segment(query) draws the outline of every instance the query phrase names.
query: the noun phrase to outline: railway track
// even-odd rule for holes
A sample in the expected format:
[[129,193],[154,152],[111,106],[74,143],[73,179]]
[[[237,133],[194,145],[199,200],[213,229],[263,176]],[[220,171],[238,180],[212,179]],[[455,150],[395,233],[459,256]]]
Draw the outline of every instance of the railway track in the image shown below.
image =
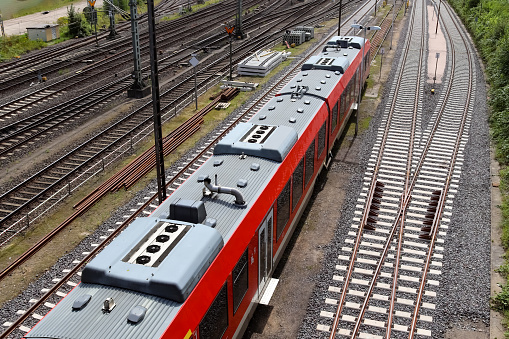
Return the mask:
[[[145,104],[119,121],[71,152],[60,158],[42,170],[17,185],[0,196],[0,216],[3,227],[0,231],[0,246],[5,244],[15,236],[30,226],[30,222],[42,215],[41,211],[45,211],[83,183],[75,183],[78,176],[82,182],[98,171],[90,169],[99,167],[104,162],[103,158],[108,156],[118,145],[125,145],[132,137],[151,123],[151,116],[150,101]],[[181,101],[193,95],[193,76],[190,70],[183,80],[175,84],[161,95],[162,112],[166,112],[167,117],[176,113],[176,107],[180,105]],[[218,81],[228,66],[226,53],[219,58],[203,65],[198,72],[198,89],[203,89]],[[235,49],[235,63],[244,58],[250,53],[279,38],[273,27],[267,27],[265,31],[260,32],[260,38],[252,39]],[[305,6],[294,7],[293,18],[280,29],[308,21],[313,8]],[[13,135],[10,140],[26,139],[15,144],[19,147],[35,138],[40,138],[44,131],[38,134],[38,130],[30,133],[25,129],[20,129],[19,133]],[[62,115],[57,115],[57,120],[72,119],[68,115],[75,116],[84,110],[80,105],[76,105],[75,109],[78,113],[70,113],[68,109],[64,110],[65,119]],[[59,125],[48,123],[49,119],[44,119],[43,124],[49,124],[51,128],[55,128]],[[121,91],[123,87],[119,86],[112,96]],[[35,124],[34,129],[40,129],[42,124]],[[104,91],[97,91],[101,95],[109,94]],[[18,216],[13,224],[8,222]],[[94,98],[88,100],[101,101]],[[12,152],[12,148],[7,149]]]
[[[98,79],[105,79],[114,83],[117,76],[123,78],[130,75],[132,60],[131,38],[127,36],[123,38],[108,42],[99,49],[94,48],[83,51],[71,51],[72,55],[61,57],[65,59],[72,60],[73,64],[82,64],[83,60],[93,61],[92,63],[83,67],[74,68],[70,74],[60,77],[54,81],[40,88],[8,101],[0,106],[0,126],[14,120],[10,125],[23,118],[34,115],[40,107],[48,107],[52,100],[57,99],[63,94],[70,96],[80,95],[83,91],[83,86],[88,85],[87,91],[91,91],[99,84]],[[171,48],[172,53],[159,58],[162,70],[169,69],[175,69],[195,49],[189,49],[188,42],[193,40],[193,44],[201,44],[200,40],[210,35],[209,31],[218,30],[218,25],[232,16],[235,11],[228,3],[218,3],[193,14],[194,25],[184,25],[185,18],[165,23],[159,23],[157,33],[160,38],[158,42],[158,48],[161,52]],[[149,69],[148,36],[141,34],[140,44],[142,53],[142,66]],[[27,79],[7,81],[0,90],[7,91],[26,83]],[[195,26],[202,23],[209,27],[197,34]],[[68,61],[57,63],[55,68],[66,69],[69,65]],[[245,3],[249,6],[260,2],[256,0]],[[214,20],[209,19],[214,10],[220,14],[213,16]],[[173,46],[182,46],[176,50]]]
[[[0,82],[0,91],[5,91],[37,80],[38,73],[44,76],[53,74],[64,68],[72,67],[82,62],[82,60],[97,59],[109,55],[109,50],[128,47],[130,43],[130,37],[124,41],[113,40],[113,41],[108,40],[108,32],[98,33],[98,39],[102,48],[95,48],[96,43],[94,35],[77,40],[51,46],[38,51],[34,51],[18,59],[0,64],[0,73],[4,74]],[[156,8],[156,12],[161,13],[169,14],[176,11],[179,5],[182,5],[183,0],[168,0],[160,3]],[[116,31],[129,33],[130,28],[130,21],[124,21],[116,25]],[[140,20],[146,21],[146,13],[140,15]]]
[[440,278],[445,239],[462,164],[462,151],[468,139],[468,125],[473,109],[473,98],[471,94],[475,88],[475,70],[471,56],[472,51],[464,32],[448,5],[442,23],[447,37],[448,55],[448,68],[441,97],[429,124],[421,131],[423,84],[425,80],[423,49],[427,51],[426,15],[424,2],[416,1],[412,10],[410,29],[391,95],[392,99],[386,108],[365,176],[363,188],[348,235],[340,253],[317,328],[318,337],[352,337],[390,338],[395,337],[422,338],[432,336],[431,329]]
[[[143,106],[130,114],[93,139],[88,140],[89,146],[82,146],[59,160],[2,195],[0,199],[0,214],[3,222],[27,206],[64,185],[69,185],[69,178],[77,172],[83,173],[85,167],[95,164],[99,156],[111,151],[111,147],[123,141],[143,126],[150,122],[151,117],[150,102],[146,102]],[[81,96],[74,100],[57,106],[3,128],[0,142],[3,146],[0,152],[0,156],[16,157],[16,150],[26,151],[27,145],[37,145],[37,140],[44,140],[58,129],[64,128],[72,119],[76,120],[89,113],[97,105],[104,105],[129,87],[130,83],[129,77],[127,76],[108,85]],[[175,84],[160,97],[163,110],[174,110],[181,100],[192,93],[192,72],[187,70],[182,81]],[[218,59],[205,62],[199,72],[199,87],[207,87],[211,81],[216,81],[225,70],[227,56],[224,55]],[[237,55],[235,61],[242,59],[249,51],[266,42],[263,37],[249,42],[244,46],[235,50]],[[162,72],[174,63],[187,59],[187,55],[176,60],[170,61],[163,59],[159,66]],[[2,236],[8,234],[13,235],[11,228],[3,228]],[[27,221],[23,227],[28,226]],[[132,127],[125,127],[126,124]]]
[[[42,170],[17,185],[0,196],[0,215],[3,227],[0,231],[0,246],[5,244],[26,228],[45,211],[69,194],[92,175],[98,172],[97,168],[104,167],[105,159],[117,147],[124,145],[141,130],[145,130],[151,122],[152,113],[149,101],[142,106],[107,128],[84,144],[63,156]],[[46,117],[39,123],[32,123],[33,127],[31,132],[25,127],[9,136],[10,140],[7,144],[15,144],[4,148],[13,154],[14,147],[23,147],[29,142],[33,142],[36,138],[40,139],[60,126],[56,122],[66,123],[70,119],[74,119],[87,110],[81,105],[71,102],[70,104],[55,107],[51,112],[56,112],[53,120]],[[161,109],[169,117],[173,116],[183,100],[188,100],[193,94],[193,74],[189,70],[183,79],[161,94]],[[205,90],[218,80],[228,69],[228,55],[224,54],[220,58],[202,63],[203,67],[198,70],[198,89]],[[279,38],[273,27],[268,27],[260,33],[260,37],[249,40],[234,50],[236,63],[253,51],[273,42]],[[296,6],[289,22],[283,23],[282,29],[308,21],[314,7]],[[92,101],[96,104],[104,103],[95,96],[97,95],[108,98],[115,96],[127,86],[127,76],[113,91],[101,89],[84,97],[83,100]],[[8,222],[16,217],[16,222]],[[80,182],[75,181],[79,176]]]
[[[31,300],[29,310],[21,310],[16,312],[22,316],[11,322],[5,332],[1,333],[0,338],[8,338],[20,336],[38,321],[44,314],[79,282],[82,266],[92,258],[114,237],[135,218],[140,215],[146,215],[152,212],[157,206],[157,193],[147,198],[145,202],[122,222],[118,222],[115,229],[111,228],[103,235],[99,236],[102,242],[98,244],[92,244],[90,252],[83,252],[80,259],[74,260],[72,268],[64,270],[63,276],[54,279],[55,285],[42,291],[44,295]],[[173,173],[171,179],[167,184],[167,189],[170,193],[177,187],[203,163],[212,153],[213,146],[232,128],[238,123],[249,120],[251,116],[282,88],[300,69],[300,64],[306,60],[307,56],[301,58],[301,62],[293,67],[282,79],[266,92],[253,99],[252,103],[245,109],[228,118],[226,126],[221,131],[212,136],[207,145],[200,148],[192,158],[185,160],[185,164],[180,170]],[[348,27],[350,23],[360,19],[365,11],[372,7],[372,2],[367,2],[350,16],[344,25]],[[3,271],[1,275],[2,280],[12,270],[8,272]],[[322,41],[330,39],[333,33]],[[316,50],[310,51],[307,55],[313,54]],[[322,47],[319,42],[317,49]]]

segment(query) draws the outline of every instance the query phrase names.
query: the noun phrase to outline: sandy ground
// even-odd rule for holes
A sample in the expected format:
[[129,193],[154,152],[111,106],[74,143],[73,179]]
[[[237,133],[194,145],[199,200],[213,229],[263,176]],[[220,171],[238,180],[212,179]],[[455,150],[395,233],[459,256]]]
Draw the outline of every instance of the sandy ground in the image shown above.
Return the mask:
[[[436,83],[442,83],[442,77],[444,73],[446,64],[446,53],[447,55],[446,41],[443,33],[440,27],[439,28],[436,35],[435,33],[436,29],[437,16],[434,12],[434,6],[427,6],[429,20],[428,27],[429,40],[428,43],[429,48],[428,53],[428,68],[427,72],[428,76],[427,83],[433,83],[433,78],[435,75],[435,68],[436,70]],[[439,57],[437,61],[437,52]]]
[[[67,7],[63,7],[51,11],[47,14],[42,14],[41,12],[17,18],[4,21],[4,29],[6,35],[18,35],[26,33],[26,27],[36,27],[43,26],[47,24],[52,24],[57,22],[58,18],[62,17],[67,16]],[[77,10],[81,12],[87,5],[87,1],[75,2],[74,6]],[[103,0],[96,0],[95,7],[101,7],[103,3]]]

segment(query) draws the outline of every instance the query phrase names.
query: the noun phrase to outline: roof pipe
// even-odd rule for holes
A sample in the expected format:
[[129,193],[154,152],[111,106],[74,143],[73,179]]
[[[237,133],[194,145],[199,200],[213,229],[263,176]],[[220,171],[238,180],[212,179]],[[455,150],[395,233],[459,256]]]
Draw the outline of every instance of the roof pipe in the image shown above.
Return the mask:
[[244,205],[245,203],[244,199],[240,191],[234,188],[217,186],[211,183],[211,179],[209,178],[205,178],[204,180],[204,184],[207,189],[211,192],[222,193],[229,194],[235,196],[236,200],[235,199],[235,204],[240,205]]

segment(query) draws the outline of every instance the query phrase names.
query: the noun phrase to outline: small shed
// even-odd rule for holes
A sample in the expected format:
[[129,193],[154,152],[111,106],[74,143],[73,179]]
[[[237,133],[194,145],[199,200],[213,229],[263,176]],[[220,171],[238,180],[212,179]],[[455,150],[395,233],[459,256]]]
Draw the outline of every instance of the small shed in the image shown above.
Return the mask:
[[59,24],[48,24],[43,26],[35,27],[27,27],[28,38],[31,40],[35,40],[39,39],[46,42],[56,39],[60,38],[59,28]]

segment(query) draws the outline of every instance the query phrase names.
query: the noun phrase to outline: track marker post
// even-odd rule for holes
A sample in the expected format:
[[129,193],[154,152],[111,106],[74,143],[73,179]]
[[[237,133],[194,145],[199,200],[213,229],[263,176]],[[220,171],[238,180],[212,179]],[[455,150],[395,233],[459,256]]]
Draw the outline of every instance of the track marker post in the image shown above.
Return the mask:
[[199,63],[198,59],[196,58],[196,54],[191,54],[192,57],[189,62],[193,67],[194,73],[194,79],[195,105],[195,109],[198,110],[197,97],[197,82],[196,71],[196,67]]
[[436,62],[435,71],[433,79],[433,87],[431,91],[432,94],[436,93],[435,92],[436,75],[437,71],[438,60],[440,56],[440,53],[437,52],[435,58],[436,56]]

